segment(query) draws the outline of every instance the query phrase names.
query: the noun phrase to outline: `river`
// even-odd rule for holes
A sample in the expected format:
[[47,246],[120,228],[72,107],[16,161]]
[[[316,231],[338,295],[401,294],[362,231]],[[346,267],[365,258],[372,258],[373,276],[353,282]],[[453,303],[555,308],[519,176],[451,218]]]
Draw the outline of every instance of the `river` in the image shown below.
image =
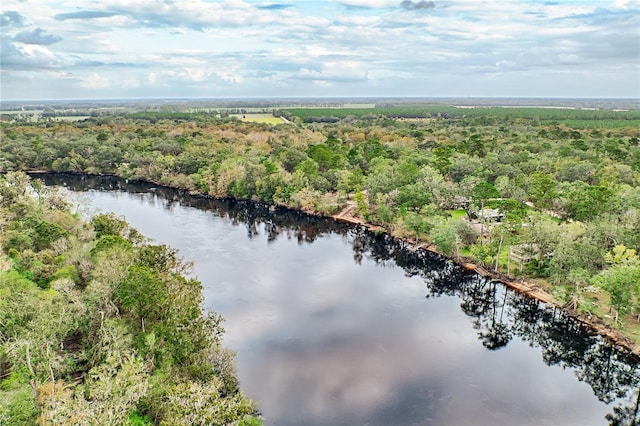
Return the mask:
[[79,209],[88,212],[115,212],[145,235],[179,250],[181,257],[194,263],[194,273],[204,285],[205,307],[221,313],[225,319],[224,345],[237,352],[236,363],[242,391],[258,403],[266,425],[581,425],[632,424],[638,421],[638,389],[640,378],[638,360],[618,350],[558,310],[521,296],[500,285],[469,273],[433,254],[417,251],[384,235],[324,219],[262,205],[191,197],[169,189],[143,184],[131,184],[112,178],[44,176],[47,185],[65,186]]

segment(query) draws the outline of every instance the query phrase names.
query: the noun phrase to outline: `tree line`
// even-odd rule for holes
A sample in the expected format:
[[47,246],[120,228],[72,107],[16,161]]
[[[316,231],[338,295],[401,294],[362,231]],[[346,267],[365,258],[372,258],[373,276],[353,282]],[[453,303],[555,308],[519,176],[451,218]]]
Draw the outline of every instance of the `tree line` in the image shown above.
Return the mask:
[[436,117],[451,119],[475,119],[486,123],[490,122],[497,123],[519,119],[532,120],[549,125],[563,125],[581,129],[590,128],[616,128],[627,127],[636,128],[640,127],[640,111],[632,110],[590,109],[566,108],[520,107],[490,107],[486,106],[470,107],[460,107],[441,105],[377,105],[373,108],[286,108],[274,111],[274,115],[285,117],[292,121],[297,118],[306,123],[318,122],[333,123],[346,119],[352,120],[356,118],[370,120],[382,117],[401,119],[432,118]]

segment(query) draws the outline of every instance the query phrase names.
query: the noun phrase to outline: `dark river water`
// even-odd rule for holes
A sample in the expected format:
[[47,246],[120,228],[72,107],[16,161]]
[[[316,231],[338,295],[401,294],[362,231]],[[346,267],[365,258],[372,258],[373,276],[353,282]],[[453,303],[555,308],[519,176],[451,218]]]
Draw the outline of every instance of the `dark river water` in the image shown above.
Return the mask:
[[624,354],[555,309],[520,296],[495,283],[467,273],[446,260],[427,253],[418,252],[383,235],[305,215],[242,202],[223,202],[185,196],[171,190],[110,179],[46,176],[47,184],[68,186],[76,203],[87,211],[115,212],[147,236],[178,249],[183,259],[194,262],[194,274],[204,283],[205,309],[213,309],[226,317],[224,344],[237,352],[236,363],[242,391],[257,402],[267,425],[628,425],[638,421],[638,387],[640,383],[639,361]]

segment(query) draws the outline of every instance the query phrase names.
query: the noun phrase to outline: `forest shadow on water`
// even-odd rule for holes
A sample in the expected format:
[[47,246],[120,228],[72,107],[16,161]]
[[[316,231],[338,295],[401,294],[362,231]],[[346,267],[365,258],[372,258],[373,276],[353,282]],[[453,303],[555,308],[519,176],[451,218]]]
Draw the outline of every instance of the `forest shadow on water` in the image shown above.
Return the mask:
[[[487,353],[504,354],[504,348],[521,343],[538,350],[544,364],[571,371],[576,380],[588,384],[597,400],[607,405],[608,413],[599,421],[615,425],[640,425],[639,404],[640,370],[638,358],[611,344],[556,307],[548,306],[507,289],[501,284],[468,272],[445,258],[413,247],[388,235],[279,207],[239,200],[219,200],[191,196],[175,190],[144,183],[128,182],[116,178],[68,175],[37,175],[48,186],[64,186],[73,191],[125,191],[131,194],[152,193],[160,199],[164,208],[169,210],[177,206],[210,212],[245,230],[248,239],[266,239],[268,244],[274,244],[280,239],[294,240],[301,247],[331,235],[337,235],[350,243],[354,264],[372,262],[378,267],[401,268],[405,276],[422,280],[423,295],[429,300],[448,299],[447,306],[454,302],[471,325],[478,341],[485,349],[475,368],[480,369]],[[435,405],[446,404],[441,383],[426,387],[420,381],[420,376],[408,374],[402,390],[377,405],[379,412],[352,415],[353,422],[362,424],[441,424]],[[260,375],[268,382],[269,378],[270,354],[280,351],[287,352],[287,357],[298,350],[298,357],[309,357],[308,352],[334,348],[338,355],[345,344],[339,335],[320,340],[322,347],[300,347],[289,340],[260,342],[271,352],[257,352],[263,355]],[[265,406],[266,423],[282,424],[336,422],[340,417],[295,416],[287,418],[270,415]],[[281,413],[301,407],[305,404],[289,396],[289,400],[281,402]],[[497,418],[483,420],[478,418],[478,424],[508,424],[507,420]],[[309,393],[316,391],[314,382],[297,385]],[[309,369],[319,368],[316,378],[322,376],[324,366],[304,365]],[[317,316],[336,315],[329,309],[317,312]],[[463,379],[451,376],[439,376],[441,381]],[[416,423],[415,418],[427,419],[422,423]],[[526,388],[527,382],[514,385]],[[532,403],[536,404],[536,395],[532,394]],[[470,413],[465,419],[474,419]],[[403,333],[398,329],[390,333]],[[348,339],[358,339],[355,334]]]

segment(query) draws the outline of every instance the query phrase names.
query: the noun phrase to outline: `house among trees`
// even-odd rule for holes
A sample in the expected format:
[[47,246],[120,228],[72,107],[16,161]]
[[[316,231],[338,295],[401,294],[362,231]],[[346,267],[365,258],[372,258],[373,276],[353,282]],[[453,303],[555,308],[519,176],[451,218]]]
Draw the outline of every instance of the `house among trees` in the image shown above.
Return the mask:
[[456,210],[460,209],[467,210],[471,204],[472,200],[470,198],[461,196],[458,195],[453,198],[450,205],[445,205],[443,202],[441,206],[443,208],[450,208]]
[[470,214],[472,220],[473,219],[491,222],[500,222],[504,219],[505,215],[498,209],[483,208]]

